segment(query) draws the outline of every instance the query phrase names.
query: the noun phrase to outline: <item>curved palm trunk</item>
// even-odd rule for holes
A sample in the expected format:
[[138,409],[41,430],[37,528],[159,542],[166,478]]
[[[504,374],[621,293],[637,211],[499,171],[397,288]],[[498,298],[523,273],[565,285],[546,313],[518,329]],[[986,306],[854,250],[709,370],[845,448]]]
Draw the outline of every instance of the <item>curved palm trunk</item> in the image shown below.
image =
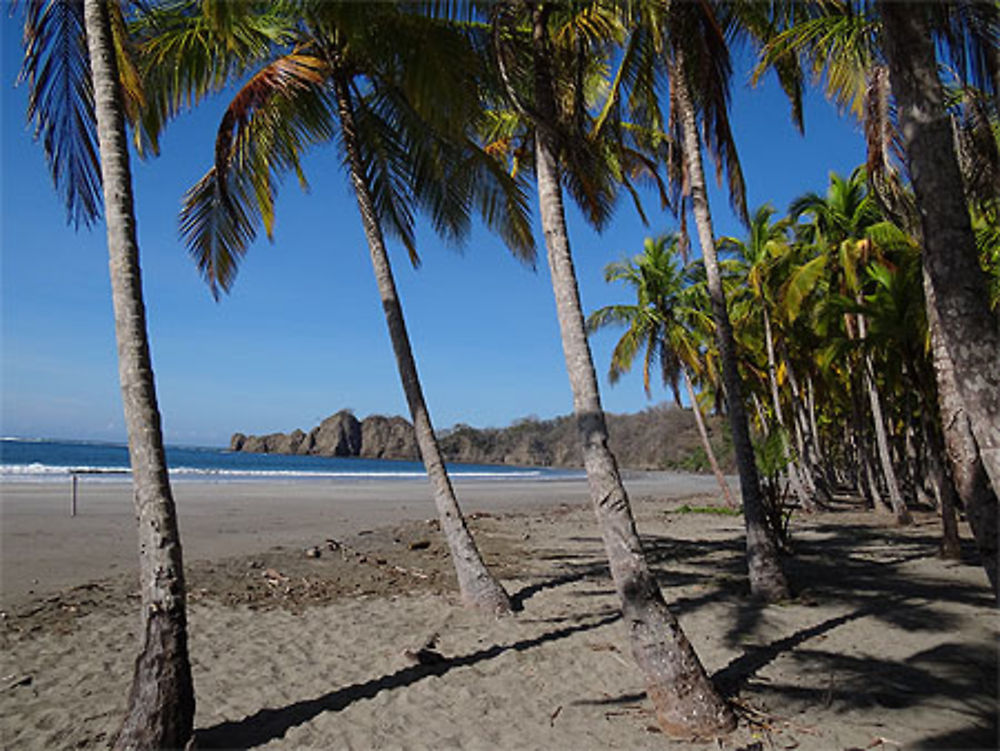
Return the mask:
[[781,566],[775,534],[767,522],[743,398],[731,323],[729,318],[716,255],[714,234],[708,202],[694,107],[685,77],[683,60],[678,52],[672,76],[678,105],[693,209],[703,256],[722,366],[725,392],[742,492],[746,530],[747,558],[751,593],[772,602],[787,598],[790,593]]
[[954,366],[955,384],[962,400],[983,465],[995,492],[1000,492],[1000,363],[1000,328],[989,308],[984,276],[979,266],[972,229],[938,71],[933,42],[921,3],[889,2],[884,0],[878,4],[883,23],[884,46],[906,151],[910,176],[920,212],[923,235],[923,264],[934,294],[927,302],[936,306],[944,345]]
[[340,74],[333,76],[345,149],[348,155],[350,172],[369,248],[375,276],[403,388],[413,422],[418,446],[431,483],[442,529],[450,549],[462,598],[465,603],[499,615],[509,613],[512,608],[507,593],[486,567],[461,512],[440,451],[423,394],[388,256],[361,160],[353,111],[347,83]]
[[533,8],[533,32],[536,106],[542,121],[536,123],[536,173],[540,211],[564,353],[574,401],[574,412],[592,499],[635,660],[643,674],[661,728],[670,735],[708,736],[732,730],[736,724],[733,713],[715,690],[693,648],[664,601],[659,586],[648,567],[616,462],[608,446],[607,431],[586,331],[565,220],[554,134],[544,128],[555,120],[555,112],[546,25],[547,6],[540,4]]
[[945,346],[929,277],[925,268],[923,283],[927,301],[928,323],[931,336],[932,356],[938,387],[938,402],[944,441],[955,489],[964,506],[980,557],[995,596],[1000,604],[1000,578],[998,574],[998,547],[1000,543],[1000,501],[990,485],[969,422],[965,405],[959,393],[954,365]]
[[168,477],[146,327],[128,151],[116,62],[107,5],[100,0],[86,0],[84,7],[85,26],[92,74],[106,218],[108,250],[122,396],[128,438],[138,529],[143,630],[143,647],[136,661],[126,717],[113,745],[117,748],[176,748],[185,746],[192,735],[195,701],[187,648],[185,585],[176,512]]
[[704,420],[686,367],[682,367],[681,372],[686,391],[690,400],[700,438],[711,468],[722,492],[726,505],[731,508],[736,508],[737,504],[733,498],[731,491],[718,463],[708,435]]

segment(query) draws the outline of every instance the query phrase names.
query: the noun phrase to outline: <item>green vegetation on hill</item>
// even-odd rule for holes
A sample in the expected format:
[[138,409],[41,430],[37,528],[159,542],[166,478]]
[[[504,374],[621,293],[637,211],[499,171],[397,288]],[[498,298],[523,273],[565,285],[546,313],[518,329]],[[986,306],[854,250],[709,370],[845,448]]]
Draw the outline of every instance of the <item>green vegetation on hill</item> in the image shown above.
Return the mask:
[[[446,460],[455,462],[535,466],[582,467],[579,443],[573,417],[562,416],[546,420],[530,417],[519,419],[506,428],[476,428],[462,423],[440,433],[440,445]],[[401,459],[418,459],[417,450],[410,423],[402,418],[369,417],[359,421],[346,411],[340,411],[306,434],[298,430],[291,433],[256,436],[233,435],[232,450],[265,453],[290,453]],[[621,467],[635,469],[676,469],[695,472],[709,471],[709,466],[698,436],[692,411],[660,404],[635,414],[607,415],[610,445]],[[725,471],[733,470],[731,441],[723,419],[711,416],[707,421],[713,444]],[[391,422],[393,431],[375,430],[379,425]]]

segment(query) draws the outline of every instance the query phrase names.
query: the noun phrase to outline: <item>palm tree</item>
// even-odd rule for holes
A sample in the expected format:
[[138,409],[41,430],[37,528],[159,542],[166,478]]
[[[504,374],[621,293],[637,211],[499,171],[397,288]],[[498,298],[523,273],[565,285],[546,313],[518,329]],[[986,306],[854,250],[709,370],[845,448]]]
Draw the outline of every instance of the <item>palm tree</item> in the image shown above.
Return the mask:
[[[925,298],[932,339],[941,417],[953,477],[971,519],[985,520],[973,529],[985,562],[996,559],[996,531],[1000,514],[997,498],[998,394],[996,368],[998,333],[983,306],[983,283],[971,258],[961,177],[956,177],[954,142],[946,120],[935,45],[951,58],[952,70],[962,82],[977,79],[984,90],[992,89],[994,108],[1000,100],[996,40],[1000,18],[996,3],[962,2],[928,4],[884,2],[815,4],[799,15],[800,5],[790,5],[796,12],[776,25],[791,25],[765,46],[764,63],[781,59],[787,69],[790,57],[805,56],[816,75],[826,72],[828,94],[865,117],[870,175],[890,174],[888,152],[898,145],[905,153],[914,187],[923,182],[920,217],[909,230],[919,235],[931,228],[934,248],[924,250]],[[911,204],[891,175],[873,183],[889,185],[890,204]],[[801,76],[791,75],[793,108],[801,120]],[[937,307],[937,290],[943,293],[950,326],[945,327]],[[890,91],[896,102],[896,123],[890,121]],[[996,566],[986,569],[996,589]],[[953,362],[952,350],[961,350],[962,363]]]
[[658,60],[649,61],[657,67],[639,79],[651,83],[657,80],[656,70],[669,81],[670,120],[677,132],[675,142],[681,163],[669,171],[686,185],[701,249],[722,369],[723,382],[743,500],[749,580],[752,594],[771,602],[787,598],[789,589],[779,559],[776,537],[767,520],[750,433],[731,322],[721,276],[703,166],[701,125],[705,143],[720,172],[726,171],[733,208],[746,220],[743,179],[728,119],[728,90],[731,67],[724,30],[729,26],[728,10],[705,3],[669,3],[653,1],[639,5],[641,28],[651,39],[650,47],[657,52]]
[[[824,270],[829,276],[828,288],[834,293],[860,303],[863,295],[864,269],[887,244],[909,242],[905,234],[891,223],[883,220],[877,206],[868,192],[865,169],[857,168],[847,180],[834,173],[830,177],[830,186],[826,196],[809,193],[793,201],[789,212],[795,220],[807,214],[812,215],[814,247],[819,255],[802,269],[803,278],[815,279],[817,272]],[[889,448],[881,397],[877,388],[870,354],[863,353],[860,362],[862,386],[868,397],[871,418],[882,475],[888,490],[890,505],[898,524],[908,524],[912,521],[900,491]],[[844,326],[848,340],[862,342],[867,338],[867,320],[862,312],[843,312]],[[878,500],[877,489],[870,482],[872,492]],[[792,284],[801,286],[797,279]]]
[[[736,504],[714,453],[692,382],[692,372],[702,369],[700,346],[692,319],[707,319],[684,298],[686,282],[682,270],[675,265],[674,259],[679,253],[679,237],[675,234],[646,239],[643,252],[633,259],[612,263],[605,267],[605,282],[624,282],[633,289],[637,303],[608,306],[596,310],[587,318],[587,328],[590,333],[611,325],[624,325],[627,329],[614,348],[609,369],[609,378],[614,384],[622,374],[630,369],[639,349],[646,348],[643,363],[643,381],[647,398],[651,397],[650,372],[654,362],[659,363],[663,383],[672,387],[676,404],[681,405],[677,381],[682,380],[692,408],[702,445],[727,505],[734,508]],[[711,328],[711,321],[700,320],[702,327]]]
[[120,378],[138,526],[143,632],[142,648],[135,665],[126,718],[113,743],[116,748],[184,748],[192,734],[195,703],[187,645],[185,583],[176,511],[169,483],[146,326],[122,90],[124,76],[115,54],[125,45],[113,32],[112,16],[121,21],[120,8],[102,0],[87,0],[82,4],[58,2],[29,5],[25,25],[26,52],[23,73],[30,84],[29,115],[43,139],[56,186],[64,195],[70,214],[90,225],[98,216],[103,191]]
[[[921,219],[924,252],[923,258],[930,289],[928,304],[934,304],[946,353],[953,364],[953,379],[939,380],[939,391],[952,385],[958,390],[985,469],[995,494],[1000,493],[1000,370],[995,366],[1000,358],[1000,327],[989,308],[985,276],[980,269],[950,122],[945,106],[934,43],[933,25],[927,14],[936,8],[922,4],[881,2],[877,5],[882,24],[884,53],[888,64],[909,171]],[[987,29],[991,30],[993,42],[986,41],[984,48],[995,46],[1000,14],[995,4],[986,3],[981,10],[989,15]],[[970,32],[958,41],[964,45],[976,39]]]
[[487,224],[499,231],[514,251],[529,260],[534,252],[521,189],[464,135],[475,114],[465,102],[475,103],[476,61],[460,34],[389,4],[303,3],[301,26],[289,15],[295,46],[269,50],[273,56],[236,94],[218,130],[215,167],[187,194],[181,218],[182,232],[212,290],[229,290],[239,260],[261,221],[271,230],[276,175],[289,170],[300,172],[299,153],[308,146],[338,138],[356,197],[382,305],[421,455],[430,480],[442,527],[451,552],[464,602],[497,614],[510,611],[509,596],[486,567],[462,515],[439,448],[421,386],[384,239],[385,228],[399,237],[416,263],[412,212],[417,206],[427,210],[440,233],[459,239],[468,230],[470,209],[479,207]]
[[[779,391],[778,366],[775,350],[775,326],[772,318],[776,306],[772,290],[776,285],[772,277],[778,264],[787,258],[789,254],[785,236],[788,230],[788,221],[771,222],[775,210],[771,205],[765,205],[758,208],[751,217],[747,241],[728,237],[720,239],[720,248],[738,254],[742,266],[741,271],[746,284],[745,291],[749,298],[749,314],[759,311],[763,328],[768,382],[774,414],[781,434],[785,436],[790,434],[785,418]],[[808,472],[797,464],[788,441],[782,441],[789,482],[801,505],[812,512],[816,509],[813,497],[815,490]],[[793,410],[792,416],[801,437],[803,431],[798,422],[798,410]],[[800,456],[805,453],[805,440],[800,439]],[[790,374],[792,369],[789,363],[785,363],[784,371]]]
[[565,182],[593,224],[601,226],[613,203],[614,183],[607,178],[613,173],[626,180],[626,170],[616,169],[629,154],[606,141],[606,131],[592,125],[587,101],[586,66],[605,59],[608,39],[614,40],[620,29],[614,12],[598,3],[572,8],[549,3],[524,4],[510,3],[491,7],[495,59],[506,96],[504,105],[526,131],[523,144],[532,147],[540,213],[566,365],[574,400],[574,413],[592,499],[635,658],[643,674],[662,729],[672,735],[709,735],[730,731],[735,725],[735,717],[712,685],[698,657],[668,607],[646,561],[626,491],[608,441],[607,429],[585,324],[566,223],[562,187]]

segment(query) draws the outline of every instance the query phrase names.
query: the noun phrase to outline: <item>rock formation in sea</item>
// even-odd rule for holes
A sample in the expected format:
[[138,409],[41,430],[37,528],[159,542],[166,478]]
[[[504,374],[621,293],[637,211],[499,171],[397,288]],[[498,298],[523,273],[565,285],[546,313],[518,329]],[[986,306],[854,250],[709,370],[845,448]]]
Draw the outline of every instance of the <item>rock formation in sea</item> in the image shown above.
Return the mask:
[[[419,455],[412,425],[402,417],[374,415],[359,421],[349,410],[340,410],[306,433],[299,429],[260,436],[236,433],[231,437],[230,450],[246,452],[417,460]],[[530,466],[578,467],[582,464],[574,420],[570,415],[547,420],[528,418],[517,421],[507,428],[475,428],[462,424],[441,432],[439,438],[445,459],[452,462]],[[638,469],[684,469],[694,471],[708,470],[691,411],[662,405],[629,415],[607,414],[610,445],[622,467]],[[722,468],[732,468],[731,446],[723,419],[714,416],[707,421]]]

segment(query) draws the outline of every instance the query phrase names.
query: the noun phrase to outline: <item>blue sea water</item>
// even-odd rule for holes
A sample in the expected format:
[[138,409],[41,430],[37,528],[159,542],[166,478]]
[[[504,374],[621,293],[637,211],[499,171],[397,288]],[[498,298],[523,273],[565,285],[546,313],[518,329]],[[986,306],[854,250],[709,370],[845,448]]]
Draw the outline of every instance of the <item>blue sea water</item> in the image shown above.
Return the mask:
[[[301,481],[385,479],[409,480],[427,478],[421,462],[351,458],[238,453],[218,448],[167,446],[167,461],[172,480],[229,481],[276,480]],[[0,441],[0,481],[32,481],[65,480],[73,473],[86,473],[101,477],[121,479],[129,468],[127,446],[120,444],[77,441],[29,440],[3,437]],[[453,479],[555,479],[578,476],[583,473],[567,470],[487,465],[454,464],[447,467]]]

